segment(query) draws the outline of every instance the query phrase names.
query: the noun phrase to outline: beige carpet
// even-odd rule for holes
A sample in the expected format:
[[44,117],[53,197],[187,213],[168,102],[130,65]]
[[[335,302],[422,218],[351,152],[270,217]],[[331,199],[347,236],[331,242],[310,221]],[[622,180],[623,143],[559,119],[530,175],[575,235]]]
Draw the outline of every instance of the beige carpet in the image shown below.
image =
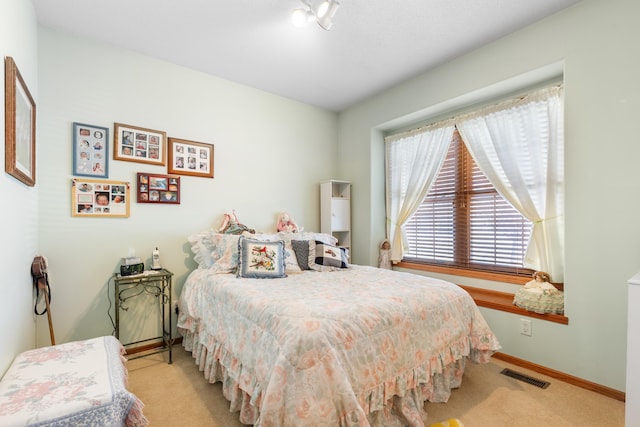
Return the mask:
[[[561,427],[565,426],[624,427],[624,403],[498,360],[486,365],[468,364],[461,387],[453,391],[452,396],[446,404],[426,403],[426,409],[428,414],[427,425],[450,418],[460,418],[465,427],[512,426],[516,427],[541,426]],[[227,427],[239,427],[238,414],[229,412],[228,403],[222,395],[220,384],[208,384],[195,364],[191,355],[178,345],[173,352],[173,364],[167,364],[168,352],[128,361],[130,391],[138,396],[145,404],[144,412],[152,426]],[[541,389],[527,383],[499,374],[504,367],[551,383],[547,389]]]

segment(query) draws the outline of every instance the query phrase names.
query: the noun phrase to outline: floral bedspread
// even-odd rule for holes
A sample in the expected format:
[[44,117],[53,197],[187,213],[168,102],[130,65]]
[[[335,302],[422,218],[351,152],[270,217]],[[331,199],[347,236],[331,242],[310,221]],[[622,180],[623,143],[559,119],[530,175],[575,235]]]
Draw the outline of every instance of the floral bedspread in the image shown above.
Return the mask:
[[471,297],[459,287],[448,282],[422,276],[364,266],[353,265],[349,268],[331,272],[306,272],[277,279],[240,279],[231,274],[215,274],[205,269],[198,269],[191,273],[183,288],[178,326],[184,337],[183,344],[194,356],[209,381],[222,381],[224,394],[231,402],[231,410],[240,410],[240,422],[260,426],[393,426],[400,425],[423,426],[426,419],[423,409],[425,400],[444,402],[448,399],[451,388],[459,386],[467,358],[477,363],[487,362],[500,345]]
[[111,335],[87,340],[68,343],[26,351],[18,355],[0,382],[0,426],[144,426],[148,423],[142,412],[143,405],[136,396],[126,390],[127,373],[122,356],[123,348],[119,341]]

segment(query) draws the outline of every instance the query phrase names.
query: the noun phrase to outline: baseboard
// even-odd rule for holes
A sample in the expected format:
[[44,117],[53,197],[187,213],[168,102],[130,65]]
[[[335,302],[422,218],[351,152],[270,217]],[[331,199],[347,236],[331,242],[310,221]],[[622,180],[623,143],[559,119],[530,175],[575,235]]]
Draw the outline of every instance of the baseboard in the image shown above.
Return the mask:
[[626,396],[625,392],[620,391],[579,378],[532,363],[522,359],[499,352],[497,352],[492,356],[495,358],[517,366],[519,366],[534,371],[570,384],[582,388],[592,391],[619,401],[626,402]]

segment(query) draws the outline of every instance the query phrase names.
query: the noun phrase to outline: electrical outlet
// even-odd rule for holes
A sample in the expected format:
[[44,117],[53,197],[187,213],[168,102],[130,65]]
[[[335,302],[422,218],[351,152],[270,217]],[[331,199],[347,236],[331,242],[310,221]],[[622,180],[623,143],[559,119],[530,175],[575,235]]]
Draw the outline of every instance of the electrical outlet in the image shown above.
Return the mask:
[[532,327],[531,320],[529,319],[521,319],[520,322],[520,334],[528,336],[532,336]]

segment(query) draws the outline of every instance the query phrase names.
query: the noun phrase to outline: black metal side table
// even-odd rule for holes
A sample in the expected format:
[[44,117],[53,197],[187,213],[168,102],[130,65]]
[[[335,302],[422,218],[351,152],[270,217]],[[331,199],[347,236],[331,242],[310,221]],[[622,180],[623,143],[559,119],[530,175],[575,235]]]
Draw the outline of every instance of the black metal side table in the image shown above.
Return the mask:
[[120,310],[126,311],[129,307],[129,301],[134,298],[144,293],[152,295],[158,299],[161,310],[162,335],[128,343],[122,343],[124,347],[151,341],[162,340],[162,347],[152,352],[145,352],[144,355],[128,357],[129,359],[133,359],[167,351],[169,352],[169,364],[172,364],[172,318],[171,314],[172,300],[172,279],[173,273],[165,269],[159,270],[147,270],[140,274],[127,276],[123,276],[116,272],[113,277],[114,281],[115,305],[115,337],[119,340],[120,330]]

